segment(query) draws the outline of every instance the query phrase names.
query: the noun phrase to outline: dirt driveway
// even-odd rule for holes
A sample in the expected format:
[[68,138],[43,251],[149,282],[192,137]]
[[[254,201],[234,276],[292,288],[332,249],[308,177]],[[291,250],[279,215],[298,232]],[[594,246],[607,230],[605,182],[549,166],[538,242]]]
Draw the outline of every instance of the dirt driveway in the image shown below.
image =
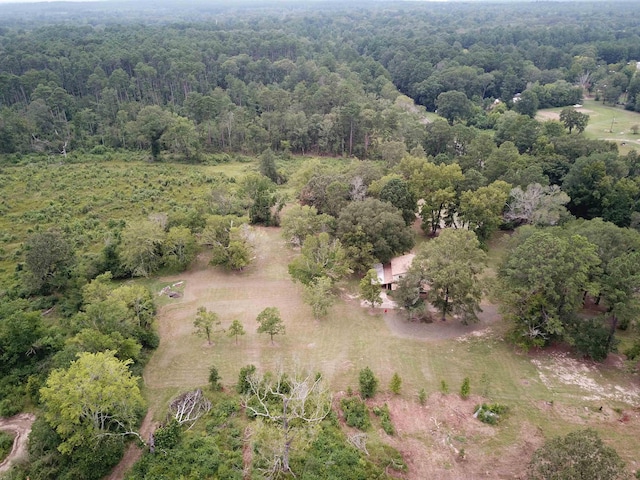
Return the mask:
[[35,415],[27,413],[23,413],[9,418],[0,418],[0,430],[12,433],[15,436],[12,450],[5,460],[0,465],[0,473],[7,471],[14,461],[24,457],[27,453],[27,443],[28,437],[35,419]]

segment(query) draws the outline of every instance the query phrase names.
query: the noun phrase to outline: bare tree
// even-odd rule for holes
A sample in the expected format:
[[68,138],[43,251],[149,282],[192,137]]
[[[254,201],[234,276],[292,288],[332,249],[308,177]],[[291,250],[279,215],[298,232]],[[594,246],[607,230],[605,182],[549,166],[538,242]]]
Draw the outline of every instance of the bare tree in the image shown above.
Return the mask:
[[248,378],[250,392],[244,399],[244,407],[250,415],[267,420],[269,424],[275,427],[279,433],[271,437],[279,437],[278,441],[268,442],[275,447],[271,463],[265,473],[268,478],[274,478],[281,472],[287,472],[295,476],[290,467],[289,461],[294,441],[303,433],[307,433],[310,428],[319,423],[327,416],[331,409],[331,397],[320,376],[311,375],[290,377],[282,372],[275,376],[260,377],[255,375]]
[[180,425],[188,423],[192,425],[203,415],[208,412],[212,406],[211,402],[203,394],[202,389],[186,392],[177,397],[170,403],[169,410],[170,413]]
[[565,204],[569,202],[569,196],[560,189],[558,185],[544,186],[536,183],[528,185],[525,191],[518,187],[513,188],[510,194],[511,198],[508,204],[508,210],[504,215],[506,219],[522,224],[545,225],[555,225],[566,212]]

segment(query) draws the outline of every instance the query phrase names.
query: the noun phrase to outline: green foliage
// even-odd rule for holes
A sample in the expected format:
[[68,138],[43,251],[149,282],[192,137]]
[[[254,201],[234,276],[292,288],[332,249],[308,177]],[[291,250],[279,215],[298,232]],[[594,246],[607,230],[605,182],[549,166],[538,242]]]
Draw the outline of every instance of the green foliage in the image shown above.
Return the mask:
[[246,330],[245,332],[243,325],[239,320],[235,319],[234,319],[232,323],[229,327],[227,333],[228,337],[234,337],[235,339],[236,345],[238,341],[238,337],[246,334]]
[[215,366],[211,366],[209,370],[209,376],[208,378],[211,389],[215,391],[219,391],[222,390],[222,386],[219,382],[221,378],[219,374],[218,370]]
[[335,303],[335,297],[332,288],[332,282],[330,278],[326,277],[317,277],[309,284],[303,286],[303,299],[307,304],[311,306],[314,317],[318,319],[327,315],[329,308]]
[[377,406],[373,408],[373,412],[376,416],[380,417],[381,425],[383,429],[387,434],[391,436],[395,434],[395,429],[391,421],[389,408],[386,402],[382,407],[377,407]]
[[427,398],[427,394],[425,389],[423,388],[422,387],[418,393],[418,400],[421,405],[424,405],[426,402]]
[[378,380],[375,376],[373,372],[369,367],[365,367],[365,368],[361,370],[359,374],[359,378],[360,394],[363,399],[372,398],[374,397],[377,391],[378,384]]
[[267,307],[257,316],[256,320],[259,325],[256,333],[266,333],[270,335],[272,345],[274,335],[285,334],[285,326],[280,316],[279,310],[275,307]]
[[567,334],[572,344],[576,348],[577,352],[598,362],[604,361],[610,351],[615,349],[615,343],[610,343],[610,329],[605,326],[602,319],[576,319],[568,325]]
[[323,232],[331,233],[334,229],[335,219],[327,214],[319,214],[316,208],[312,206],[295,204],[288,208],[283,215],[281,224],[283,237],[294,246],[301,246],[306,237],[318,235]]
[[239,373],[238,382],[236,386],[236,391],[240,394],[246,394],[250,393],[250,384],[249,379],[255,374],[257,369],[254,365],[248,365],[241,368]]
[[442,394],[448,394],[449,392],[449,388],[445,380],[441,380],[440,385],[440,390]]
[[[337,236],[348,250],[351,247],[360,253],[371,245],[371,252],[373,256],[383,263],[390,261],[393,256],[406,252],[414,246],[414,240],[412,232],[406,225],[399,210],[388,203],[375,199],[368,198],[362,201],[349,203],[341,212],[337,224]],[[367,270],[371,267],[358,262],[356,266],[358,270]],[[354,255],[349,253],[353,260]]]
[[186,269],[195,257],[197,251],[195,239],[192,234],[189,228],[182,226],[170,227],[165,237],[162,246],[162,260],[165,266],[174,271],[182,271]]
[[376,269],[369,269],[366,274],[361,280],[359,284],[359,288],[362,298],[370,304],[372,308],[382,303],[380,283],[378,277]]
[[128,223],[121,235],[121,241],[118,249],[118,253],[124,268],[133,276],[141,276],[148,277],[157,271],[161,263],[161,247],[165,239],[165,233],[159,223],[151,220],[146,220],[133,223]]
[[474,408],[474,416],[479,420],[485,423],[492,425],[497,425],[504,417],[509,411],[509,408],[506,406],[498,403],[488,404],[484,403],[481,405],[476,405]]
[[410,269],[413,278],[417,279],[417,284],[427,283],[430,287],[426,297],[440,311],[442,320],[446,320],[446,315],[452,313],[459,316],[462,322],[466,324],[477,320],[476,312],[480,310],[479,304],[482,292],[478,276],[483,271],[486,255],[480,248],[479,242],[474,233],[467,230],[445,229],[437,238],[427,243],[414,260]]
[[364,431],[371,427],[371,423],[367,407],[365,403],[357,397],[348,397],[342,399],[340,404],[345,418],[345,421],[347,425]]
[[470,381],[469,377],[465,377],[461,386],[460,391],[460,395],[462,399],[466,399],[469,397],[470,393]]
[[215,327],[221,324],[217,314],[214,312],[207,311],[206,307],[198,307],[196,317],[194,320],[193,325],[195,330],[194,333],[199,336],[206,338],[209,345],[211,345],[211,338],[215,331]]
[[396,372],[395,371],[390,382],[389,387],[390,391],[395,394],[398,395],[400,394],[402,384],[402,380],[398,373]]
[[63,442],[57,448],[64,454],[70,454],[76,446],[87,444],[95,444],[96,439],[105,434],[126,435],[132,431],[145,405],[138,386],[138,378],[132,376],[128,368],[130,361],[118,361],[112,351],[96,353],[80,353],[78,359],[66,369],[58,369],[51,372],[44,387],[40,391],[40,396],[45,408],[45,418],[61,437]]
[[180,443],[183,435],[183,430],[179,423],[172,417],[168,424],[162,426],[154,431],[153,436],[154,436],[155,448],[159,450],[169,449],[173,448]]
[[532,480],[553,479],[575,480],[587,478],[596,478],[604,480],[613,480],[625,478],[624,463],[614,449],[604,444],[596,431],[589,429],[574,431],[563,437],[557,437],[546,441],[544,445],[534,452],[528,470],[528,478]]
[[25,243],[25,268],[29,275],[28,283],[34,290],[46,293],[63,288],[67,283],[70,269],[74,260],[74,252],[69,240],[64,238],[60,231],[50,230],[45,232],[32,234]]
[[304,285],[310,285],[316,280],[323,277],[330,279],[332,283],[337,282],[352,271],[348,268],[348,262],[345,251],[340,240],[332,239],[326,231],[319,234],[306,237],[301,251],[301,255],[296,257],[288,266],[289,273],[294,280],[300,282]]
[[13,445],[14,437],[8,433],[0,430],[0,464],[11,451]]
[[584,131],[587,126],[590,117],[586,114],[578,111],[571,107],[561,109],[560,116],[560,121],[564,123],[565,127],[569,129],[570,134],[574,128],[580,133]]

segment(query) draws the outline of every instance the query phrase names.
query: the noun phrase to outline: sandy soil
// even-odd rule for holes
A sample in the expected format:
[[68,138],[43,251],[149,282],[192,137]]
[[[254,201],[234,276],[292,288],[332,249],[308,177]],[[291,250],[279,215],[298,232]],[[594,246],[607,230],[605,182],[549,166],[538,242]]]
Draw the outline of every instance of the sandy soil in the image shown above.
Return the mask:
[[6,431],[15,435],[14,442],[12,450],[8,456],[0,465],[0,473],[8,470],[13,462],[26,456],[27,452],[27,443],[28,437],[35,419],[35,415],[27,413],[23,413],[9,418],[0,418],[0,430]]

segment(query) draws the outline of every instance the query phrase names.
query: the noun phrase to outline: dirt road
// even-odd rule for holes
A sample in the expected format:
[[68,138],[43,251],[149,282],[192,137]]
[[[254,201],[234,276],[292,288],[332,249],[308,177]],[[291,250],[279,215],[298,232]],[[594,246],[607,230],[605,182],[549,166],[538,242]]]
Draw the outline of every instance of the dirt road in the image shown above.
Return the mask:
[[7,471],[14,461],[24,457],[27,453],[27,443],[28,437],[35,419],[35,415],[27,413],[23,413],[9,418],[0,418],[0,430],[13,433],[15,436],[12,450],[6,459],[0,465],[0,473]]

